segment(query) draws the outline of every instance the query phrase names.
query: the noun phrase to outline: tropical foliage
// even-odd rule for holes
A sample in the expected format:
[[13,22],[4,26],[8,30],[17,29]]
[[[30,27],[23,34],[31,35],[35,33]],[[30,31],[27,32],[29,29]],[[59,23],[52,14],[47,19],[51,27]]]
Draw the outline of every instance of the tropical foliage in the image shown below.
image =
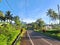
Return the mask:
[[[20,33],[20,28],[17,29],[17,27],[20,27],[20,20],[19,20],[18,16],[14,16],[14,17],[12,15],[10,11],[8,11],[5,14],[2,11],[0,11],[0,20],[2,21],[0,22],[0,45],[12,45],[13,42],[15,40],[19,33]],[[11,22],[14,21],[14,23]],[[16,19],[15,17],[17,17]],[[15,18],[15,19],[14,18]],[[5,23],[4,23],[5,22]]]
[[27,24],[27,26],[29,29],[38,30],[42,30],[45,24],[45,23],[41,18],[37,20],[35,20],[37,21],[30,24]]
[[47,17],[48,16],[53,20],[54,20],[58,19],[58,15],[53,9],[49,9],[47,13]]

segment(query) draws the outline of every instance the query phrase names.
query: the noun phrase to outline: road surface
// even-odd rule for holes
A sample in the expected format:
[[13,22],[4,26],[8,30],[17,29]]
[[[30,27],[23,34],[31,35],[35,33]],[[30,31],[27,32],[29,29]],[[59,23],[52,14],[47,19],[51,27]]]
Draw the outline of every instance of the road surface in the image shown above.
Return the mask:
[[27,33],[27,39],[26,37],[22,39],[22,40],[21,43],[22,41],[21,45],[60,45],[60,41],[49,37],[39,33],[35,32],[31,30],[28,30]]

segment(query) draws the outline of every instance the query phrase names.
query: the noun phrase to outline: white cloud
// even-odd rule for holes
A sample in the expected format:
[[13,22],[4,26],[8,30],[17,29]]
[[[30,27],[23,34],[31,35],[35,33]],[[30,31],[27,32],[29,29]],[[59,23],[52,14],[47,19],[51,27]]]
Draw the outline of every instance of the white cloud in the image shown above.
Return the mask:
[[37,20],[29,19],[23,19],[23,22],[30,23],[35,22]]

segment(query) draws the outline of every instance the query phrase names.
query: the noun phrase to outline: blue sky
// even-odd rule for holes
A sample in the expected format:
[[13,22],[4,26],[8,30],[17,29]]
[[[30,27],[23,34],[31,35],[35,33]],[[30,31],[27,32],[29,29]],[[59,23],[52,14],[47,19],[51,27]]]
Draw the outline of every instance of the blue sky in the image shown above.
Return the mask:
[[[60,4],[60,0],[7,0],[9,4],[9,6],[6,2],[6,0],[2,0],[2,2],[0,2],[0,11],[1,9],[4,13],[8,10],[12,11],[10,12],[14,14],[15,15],[13,16],[18,15],[23,21],[28,23],[33,22],[40,18],[41,18],[47,23],[49,23],[49,19],[46,15],[47,10],[50,8],[54,9],[57,13],[57,4]],[[11,10],[12,7],[13,10]],[[11,7],[11,8],[10,9],[10,7]]]

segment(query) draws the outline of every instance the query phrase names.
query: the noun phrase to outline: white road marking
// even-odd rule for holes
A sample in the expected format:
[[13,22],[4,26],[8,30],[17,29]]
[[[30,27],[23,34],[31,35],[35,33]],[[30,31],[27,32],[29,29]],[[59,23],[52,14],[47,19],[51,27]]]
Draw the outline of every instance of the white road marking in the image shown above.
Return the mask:
[[[53,44],[46,40],[47,39],[42,38],[42,40],[51,45],[53,45]],[[43,36],[49,38],[51,37]],[[52,37],[51,39],[53,39]],[[42,34],[41,33],[41,35],[42,35]]]
[[34,44],[31,38],[30,37],[29,33],[27,31],[27,36],[28,36],[30,41],[32,45],[34,45]]
[[[27,36],[28,36],[30,41],[32,45],[34,45],[34,44],[27,30]],[[47,39],[41,38],[41,40],[42,40],[50,45],[54,45],[53,44],[46,40]],[[40,37],[39,35],[38,37]]]
[[48,41],[46,39],[42,38],[42,40],[50,45],[54,45],[52,44]]

